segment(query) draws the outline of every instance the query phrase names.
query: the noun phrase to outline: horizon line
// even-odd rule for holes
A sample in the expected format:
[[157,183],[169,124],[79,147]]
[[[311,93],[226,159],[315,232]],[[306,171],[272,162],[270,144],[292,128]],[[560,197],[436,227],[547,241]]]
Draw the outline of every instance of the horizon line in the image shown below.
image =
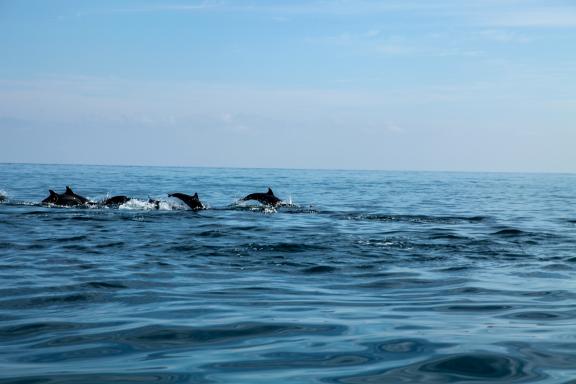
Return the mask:
[[504,170],[447,170],[425,169],[384,169],[380,168],[376,169],[344,168],[302,168],[280,167],[259,167],[237,166],[224,165],[220,166],[200,165],[162,165],[158,164],[154,165],[134,164],[109,164],[87,163],[68,163],[64,162],[60,163],[28,162],[6,162],[0,161],[0,165],[29,165],[52,166],[82,166],[105,167],[132,167],[173,168],[200,168],[211,169],[264,170],[310,171],[342,171],[349,172],[353,171],[358,172],[403,172],[426,173],[471,173],[510,174],[533,174],[556,175],[576,175],[576,171],[526,171]]

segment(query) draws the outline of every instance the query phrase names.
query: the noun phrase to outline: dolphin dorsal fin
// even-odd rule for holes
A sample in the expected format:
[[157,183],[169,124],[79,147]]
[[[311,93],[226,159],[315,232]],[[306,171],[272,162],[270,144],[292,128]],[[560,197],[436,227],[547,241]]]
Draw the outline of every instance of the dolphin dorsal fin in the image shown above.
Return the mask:
[[198,195],[197,192],[191,197],[198,199]]
[[66,186],[66,192],[64,193],[69,194],[74,194],[74,193],[70,187],[71,186]]
[[58,196],[58,194],[54,191],[50,189],[49,190],[50,196]]
[[274,195],[274,194],[271,188],[269,186],[267,193],[269,195]]

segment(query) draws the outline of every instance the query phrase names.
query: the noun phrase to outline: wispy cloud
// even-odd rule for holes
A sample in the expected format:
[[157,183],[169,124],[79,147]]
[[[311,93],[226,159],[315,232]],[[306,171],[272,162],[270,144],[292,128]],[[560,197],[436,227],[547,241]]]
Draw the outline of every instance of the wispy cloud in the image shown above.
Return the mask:
[[523,44],[530,43],[533,39],[527,36],[516,31],[505,30],[501,29],[487,29],[479,32],[479,34],[482,38],[493,41],[503,43],[518,43]]
[[552,7],[542,7],[523,9],[508,10],[499,14],[493,13],[484,15],[480,20],[484,24],[502,27],[546,27],[569,28],[576,27],[576,6]]
[[310,37],[305,40],[309,44],[347,47],[350,51],[365,54],[370,54],[386,56],[411,57],[480,57],[484,54],[481,50],[472,48],[455,43],[443,35],[410,37],[398,35],[387,35],[377,29],[373,29],[368,31],[359,33],[349,33],[347,32],[335,35],[318,37]]
[[413,1],[393,0],[384,2],[375,0],[328,0],[294,1],[242,0],[205,0],[201,1],[179,1],[159,3],[148,3],[144,2],[140,5],[132,7],[103,8],[91,5],[89,9],[77,14],[86,15],[112,13],[175,12],[195,12],[202,11],[266,13],[285,16],[276,16],[281,18],[289,16],[302,15],[315,15],[319,14],[349,16],[392,13],[405,12],[443,12],[454,8],[454,0],[417,0]]
[[78,16],[94,15],[114,13],[179,12],[248,12],[254,14],[270,14],[277,20],[285,21],[291,17],[301,15],[329,15],[345,17],[385,14],[401,14],[409,17],[430,16],[427,21],[433,23],[443,18],[466,24],[472,23],[479,25],[499,27],[576,27],[576,7],[559,0],[472,0],[464,2],[457,0],[391,0],[386,2],[373,0],[334,0],[292,1],[234,0],[202,0],[204,1],[186,2],[180,1],[160,3],[146,3],[133,7],[101,8],[93,5],[77,13]]
[[76,16],[80,17],[89,16],[95,16],[111,14],[149,13],[162,12],[196,12],[222,9],[226,5],[220,1],[212,0],[205,0],[192,3],[188,2],[184,3],[146,4],[143,4],[139,6],[131,7],[102,8],[96,7],[91,7],[77,12]]

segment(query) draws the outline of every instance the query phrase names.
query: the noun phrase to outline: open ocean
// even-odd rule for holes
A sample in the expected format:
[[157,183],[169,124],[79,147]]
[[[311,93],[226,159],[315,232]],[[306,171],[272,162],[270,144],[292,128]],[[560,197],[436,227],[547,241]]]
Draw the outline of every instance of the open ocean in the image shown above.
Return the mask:
[[[0,193],[7,197],[0,205],[0,383],[347,383],[576,383],[576,174],[455,173],[37,165],[0,164]],[[141,199],[116,208],[52,208],[39,205],[51,189],[61,192],[70,184],[76,193],[94,200],[121,194]],[[237,201],[247,193],[265,191],[268,186],[290,205],[271,210]],[[209,209],[197,212],[187,210],[180,201],[167,197],[167,192],[197,193]],[[146,202],[149,197],[163,200],[158,211]]]

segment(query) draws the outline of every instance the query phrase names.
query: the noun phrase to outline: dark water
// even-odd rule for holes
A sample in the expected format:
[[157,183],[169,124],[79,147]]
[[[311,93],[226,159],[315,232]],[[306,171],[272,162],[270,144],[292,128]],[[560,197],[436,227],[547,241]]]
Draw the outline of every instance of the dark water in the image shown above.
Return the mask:
[[[0,189],[7,198],[0,206],[0,382],[29,383],[461,383],[576,383],[576,175],[422,173],[67,166],[0,165]],[[49,187],[61,192],[68,183],[79,193],[97,201],[109,194],[125,194],[143,199],[118,209],[92,208],[51,208],[34,205],[46,196]],[[292,205],[272,211],[235,202],[249,192],[262,191],[268,186]],[[165,195],[172,192],[198,193],[211,209],[193,213]],[[158,211],[143,203],[150,196],[164,200]]]

